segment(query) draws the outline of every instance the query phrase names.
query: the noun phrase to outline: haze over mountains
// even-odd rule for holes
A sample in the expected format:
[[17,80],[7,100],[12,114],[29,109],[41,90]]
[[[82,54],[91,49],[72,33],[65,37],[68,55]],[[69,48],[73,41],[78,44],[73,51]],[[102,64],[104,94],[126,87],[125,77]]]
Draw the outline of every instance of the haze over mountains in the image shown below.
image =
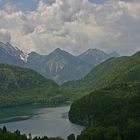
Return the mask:
[[18,66],[31,68],[32,69],[38,72],[42,75],[57,82],[57,83],[61,84],[68,81],[80,79],[81,78],[90,72],[90,70],[96,66],[97,65],[110,58],[111,57],[119,57],[119,53],[115,52],[108,54],[101,50],[94,48],[96,49],[89,49],[85,52],[78,56],[75,56],[69,53],[58,48],[48,55],[41,55],[35,52],[32,52],[29,54],[24,53],[24,52],[16,47],[14,47],[10,44],[9,43],[3,44],[5,43],[0,42],[0,63],[16,65]]
[[89,49],[85,52],[78,56],[78,58],[92,65],[93,66],[95,66],[110,58],[111,57],[119,57],[120,56],[117,52],[113,52],[110,54],[108,54],[101,50],[94,48],[96,49]]

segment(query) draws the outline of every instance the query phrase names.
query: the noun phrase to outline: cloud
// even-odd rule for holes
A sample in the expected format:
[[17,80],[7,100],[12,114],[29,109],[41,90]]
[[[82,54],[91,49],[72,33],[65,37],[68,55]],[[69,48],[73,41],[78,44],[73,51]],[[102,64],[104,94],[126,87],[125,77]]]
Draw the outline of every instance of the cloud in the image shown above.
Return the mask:
[[9,32],[4,29],[0,29],[0,42],[2,42],[6,43],[11,41],[11,37]]
[[99,48],[104,50],[110,52],[115,50],[123,54],[133,53],[140,48],[140,27],[139,29],[140,21],[140,1],[137,0],[132,2],[128,1],[110,1],[103,4],[96,4],[92,3],[87,0],[72,0],[68,1],[64,0],[57,0],[51,4],[51,5],[42,0],[39,0],[37,6],[36,10],[26,12],[21,10],[15,6],[8,4],[4,9],[0,10],[0,25],[0,29],[5,29],[7,36],[10,35],[12,36],[8,39],[14,44],[18,45],[22,49],[27,52],[34,51],[44,54],[48,53],[58,47],[71,52],[71,53],[78,54],[85,50],[89,48]]

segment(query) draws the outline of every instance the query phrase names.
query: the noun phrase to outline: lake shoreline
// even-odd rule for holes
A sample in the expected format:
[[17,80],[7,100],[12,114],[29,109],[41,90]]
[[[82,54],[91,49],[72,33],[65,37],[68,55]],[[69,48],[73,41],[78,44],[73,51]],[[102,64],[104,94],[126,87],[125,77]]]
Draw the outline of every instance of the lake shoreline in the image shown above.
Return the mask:
[[[31,105],[33,106],[28,106],[12,108],[7,108],[5,112],[5,109],[0,109],[0,116],[1,118],[5,116],[6,116],[4,121],[7,123],[4,123],[0,124],[0,128],[3,128],[3,126],[6,126],[7,129],[12,132],[16,131],[17,129],[20,130],[21,133],[24,134],[28,135],[30,133],[34,136],[42,137],[42,136],[46,135],[49,137],[56,137],[58,136],[64,138],[62,139],[66,139],[70,134],[74,133],[75,135],[79,135],[85,128],[84,126],[78,125],[73,123],[69,121],[68,117],[68,113],[70,108],[70,106],[66,105],[54,107],[45,107],[43,104],[43,108],[41,104],[41,106]],[[7,114],[5,113],[9,113],[8,115],[4,115],[2,114]]]
[[15,122],[27,120],[33,117],[34,116],[19,116],[15,117],[3,119],[1,120],[0,118],[0,124],[10,123],[11,122]]
[[68,101],[68,102],[60,104],[53,104],[55,105],[44,103],[29,103],[25,104],[13,105],[4,106],[0,106],[0,109],[7,108],[19,107],[26,106],[44,106],[49,108],[50,107],[57,107],[66,106],[70,106],[72,103]]
[[[1,119],[0,117],[0,124],[10,123],[11,122],[15,122],[27,120],[32,118],[33,117],[38,115],[42,113],[37,113],[33,114],[30,114],[26,116],[20,116],[5,118]],[[14,107],[17,108],[23,107],[28,106],[26,107],[31,106],[39,108],[51,108],[64,107],[68,107],[71,105],[65,104],[57,106],[49,106],[46,104],[27,104],[25,105],[13,106],[1,108],[0,109],[9,109]]]

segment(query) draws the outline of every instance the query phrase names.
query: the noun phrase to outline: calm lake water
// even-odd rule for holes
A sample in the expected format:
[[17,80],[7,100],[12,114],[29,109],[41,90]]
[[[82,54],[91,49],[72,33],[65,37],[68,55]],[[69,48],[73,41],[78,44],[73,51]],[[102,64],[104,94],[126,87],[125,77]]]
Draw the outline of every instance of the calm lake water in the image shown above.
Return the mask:
[[67,115],[68,112],[70,107],[68,106],[58,107],[50,108],[39,106],[23,106],[21,107],[16,107],[0,109],[0,127],[6,126],[10,131],[14,131],[18,129],[23,133],[28,135],[30,132],[32,135],[33,136],[42,136],[46,135],[49,137],[55,136],[59,136],[65,139],[69,134],[73,133],[77,135],[77,134],[81,134],[80,133],[84,128],[83,126],[77,125],[74,124],[69,121]]

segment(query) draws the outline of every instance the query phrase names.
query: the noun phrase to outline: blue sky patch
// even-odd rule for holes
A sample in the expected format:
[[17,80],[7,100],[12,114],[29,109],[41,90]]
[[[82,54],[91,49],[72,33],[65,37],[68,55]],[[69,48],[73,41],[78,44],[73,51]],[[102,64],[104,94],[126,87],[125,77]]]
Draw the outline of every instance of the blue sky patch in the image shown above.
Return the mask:
[[[26,11],[31,11],[36,9],[37,4],[36,0],[9,0],[8,2],[4,0],[0,0],[0,8],[1,8],[7,4],[7,3],[15,5],[21,10]],[[54,1],[55,0],[43,0],[49,4],[52,4]]]
[[[9,0],[8,3],[16,5],[20,10],[27,11],[31,11],[36,9],[37,4],[36,0]],[[89,0],[90,2],[100,4],[105,2],[106,1],[108,0]],[[0,0],[0,8],[2,8],[7,2],[8,1],[2,0]],[[43,0],[46,2],[51,5],[55,0]]]

